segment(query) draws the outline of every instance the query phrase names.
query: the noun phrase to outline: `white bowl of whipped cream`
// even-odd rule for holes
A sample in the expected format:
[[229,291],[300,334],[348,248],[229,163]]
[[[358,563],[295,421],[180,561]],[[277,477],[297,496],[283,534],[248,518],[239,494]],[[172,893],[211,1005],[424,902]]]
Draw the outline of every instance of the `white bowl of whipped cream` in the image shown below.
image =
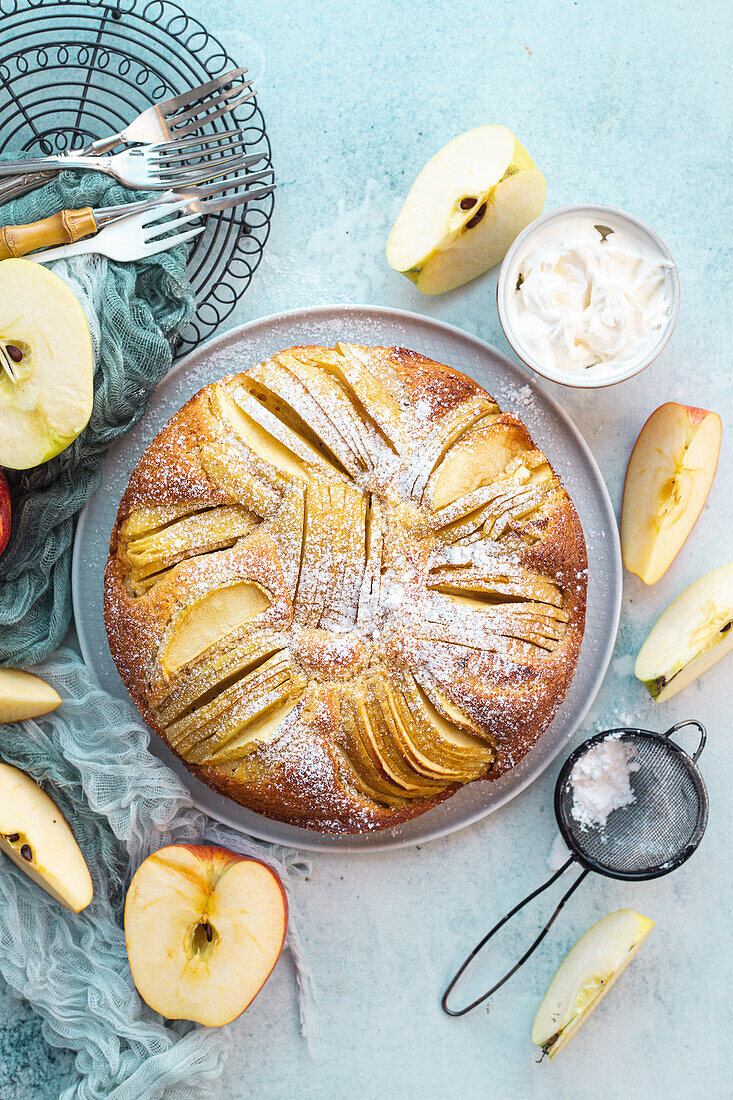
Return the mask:
[[619,210],[601,205],[580,205],[553,210],[531,223],[515,240],[502,262],[497,291],[499,317],[506,337],[521,359],[544,378],[569,386],[592,388],[616,384],[640,372],[658,356],[671,335],[679,310],[679,281],[674,261],[661,239],[640,220]]

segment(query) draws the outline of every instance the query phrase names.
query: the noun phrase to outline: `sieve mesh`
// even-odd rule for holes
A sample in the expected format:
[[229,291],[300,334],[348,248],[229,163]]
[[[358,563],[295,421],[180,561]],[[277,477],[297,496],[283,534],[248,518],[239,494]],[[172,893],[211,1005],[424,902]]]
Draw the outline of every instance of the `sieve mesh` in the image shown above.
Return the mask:
[[620,878],[648,878],[663,874],[677,866],[690,855],[701,839],[707,819],[707,797],[698,771],[688,756],[667,738],[645,731],[633,730],[614,734],[633,750],[631,758],[639,767],[629,775],[634,801],[612,812],[603,826],[583,826],[573,816],[573,791],[571,775],[576,762],[608,734],[592,739],[568,760],[559,779],[556,795],[556,811],[561,831],[570,848],[592,869]]

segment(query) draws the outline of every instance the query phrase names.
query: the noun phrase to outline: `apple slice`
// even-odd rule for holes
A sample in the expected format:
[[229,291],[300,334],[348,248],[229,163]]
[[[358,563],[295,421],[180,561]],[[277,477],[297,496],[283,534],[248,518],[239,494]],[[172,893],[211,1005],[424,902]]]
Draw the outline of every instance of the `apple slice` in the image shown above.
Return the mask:
[[619,977],[648,936],[655,922],[634,911],[622,909],[609,914],[593,926],[575,945],[564,959],[552,981],[538,1011],[532,1030],[532,1041],[553,1059],[568,1043]]
[[11,500],[9,487],[5,476],[0,469],[0,556],[6,547],[10,537],[11,527]]
[[246,1009],[268,978],[280,954],[287,929],[288,909],[285,892],[277,875],[265,864],[218,847],[174,844],[151,854],[134,874],[127,896],[124,917],[127,951],[133,978],[141,997],[166,1018],[191,1020],[210,1026],[220,1026],[236,1018]]
[[12,722],[40,716],[56,709],[63,700],[52,687],[39,677],[23,671],[0,667],[0,722]]
[[26,469],[47,461],[66,448],[85,427],[91,415],[93,395],[93,354],[89,328],[79,302],[66,284],[43,265],[20,259],[0,261],[0,465],[13,469]]
[[545,180],[524,148],[505,126],[493,125],[471,130],[452,140],[425,165],[413,185],[391,232],[387,246],[387,263],[412,281],[424,293],[435,294],[456,288],[496,265],[503,257],[516,236],[541,213],[545,198]]
[[635,666],[635,674],[658,703],[668,699],[707,670],[733,649],[733,563],[729,563],[707,574],[685,590],[667,609],[656,623],[640,651]]
[[69,826],[61,812],[51,798],[24,772],[10,765],[0,763],[0,849],[35,882],[57,901],[74,912],[79,912],[91,902],[93,894],[92,882],[86,863]]
[[693,528],[707,497],[715,475],[721,443],[722,428],[720,416],[707,410],[668,402],[657,409],[643,426],[629,460],[624,489],[621,522],[621,540],[623,559],[627,569],[649,585],[654,583],[666,572]]

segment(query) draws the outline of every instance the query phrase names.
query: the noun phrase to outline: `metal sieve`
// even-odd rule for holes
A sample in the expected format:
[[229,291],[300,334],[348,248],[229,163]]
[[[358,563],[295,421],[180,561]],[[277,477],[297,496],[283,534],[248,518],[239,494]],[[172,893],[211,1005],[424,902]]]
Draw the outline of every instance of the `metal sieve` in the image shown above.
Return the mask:
[[[554,806],[560,832],[572,854],[560,869],[519,903],[486,934],[461,965],[443,995],[442,1007],[451,1017],[464,1015],[493,995],[527,960],[542,941],[567,901],[590,871],[624,880],[645,880],[665,875],[685,862],[697,848],[706,828],[708,813],[708,795],[697,763],[706,742],[706,731],[700,722],[690,719],[676,724],[663,734],[632,728],[607,730],[585,741],[570,755],[559,774],[555,789]],[[518,912],[561,877],[575,861],[584,869],[564,895],[540,933],[519,961],[489,990],[464,1008],[452,1009],[447,1006],[448,997],[471,962],[495,934]],[[579,760],[594,747],[609,738],[619,739],[627,745],[636,768],[629,776],[633,801],[611,813],[603,826],[584,826],[573,815],[573,795],[572,772]],[[691,758],[671,737],[685,726],[694,726],[700,733],[699,745]]]

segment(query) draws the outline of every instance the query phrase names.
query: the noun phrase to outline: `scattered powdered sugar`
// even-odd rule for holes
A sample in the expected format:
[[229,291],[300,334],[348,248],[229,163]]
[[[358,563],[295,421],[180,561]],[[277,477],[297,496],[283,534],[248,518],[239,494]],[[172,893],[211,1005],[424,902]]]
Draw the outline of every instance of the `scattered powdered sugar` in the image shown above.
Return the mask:
[[596,827],[603,828],[611,812],[635,802],[635,797],[631,788],[630,777],[640,766],[633,756],[633,749],[614,735],[598,743],[581,756],[572,769],[570,780],[573,793],[572,815],[582,828]]
[[417,417],[423,420],[427,420],[431,418],[433,411],[433,407],[428,401],[421,397],[416,403],[414,407],[414,412]]
[[472,554],[472,550],[470,546],[456,544],[456,545],[446,547],[443,552],[445,560],[449,563],[455,565],[462,565],[471,563],[473,559]]
[[523,385],[517,389],[514,404],[525,407],[534,402],[534,393],[529,385]]
[[[546,859],[546,863],[549,869],[554,872],[559,871],[568,860],[571,854],[570,850],[565,843],[560,833],[557,833],[555,837],[549,853]],[[565,869],[570,871],[570,868]]]

